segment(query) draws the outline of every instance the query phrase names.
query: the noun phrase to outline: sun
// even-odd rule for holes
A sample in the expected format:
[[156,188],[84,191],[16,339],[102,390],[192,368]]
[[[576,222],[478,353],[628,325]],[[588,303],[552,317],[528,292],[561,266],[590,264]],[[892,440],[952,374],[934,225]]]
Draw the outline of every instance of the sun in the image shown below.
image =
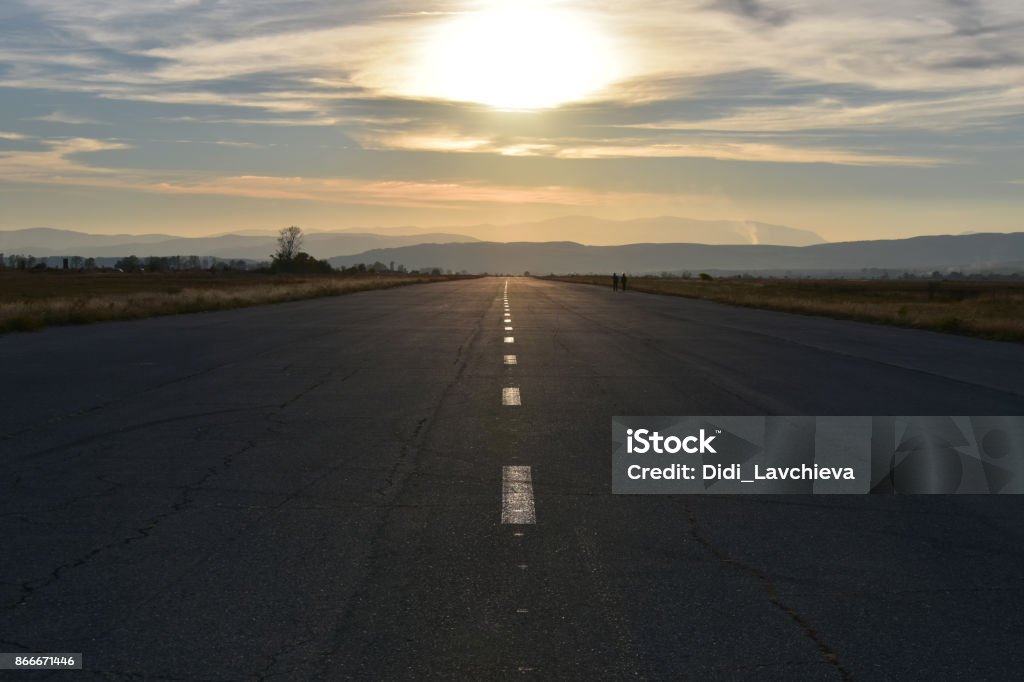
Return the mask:
[[416,89],[426,96],[488,105],[497,109],[518,110],[546,109],[587,98],[614,80],[618,72],[609,40],[590,19],[581,13],[555,8],[543,3],[520,0],[516,2],[491,4],[480,10],[460,15],[440,25],[426,42],[419,67]]

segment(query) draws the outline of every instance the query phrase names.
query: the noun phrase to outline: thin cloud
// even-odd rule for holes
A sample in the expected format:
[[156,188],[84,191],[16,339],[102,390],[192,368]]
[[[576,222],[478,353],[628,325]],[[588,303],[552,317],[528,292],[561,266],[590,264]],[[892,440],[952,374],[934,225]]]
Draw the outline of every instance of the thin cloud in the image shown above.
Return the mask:
[[737,132],[795,132],[811,130],[925,130],[938,131],[961,130],[967,127],[988,126],[1007,118],[1018,116],[1024,109],[1024,87],[1004,91],[973,91],[951,97],[927,98],[859,104],[851,103],[835,97],[823,97],[811,102],[789,105],[772,105],[740,108],[730,114],[719,118],[692,120],[668,120],[648,123],[626,124],[620,127],[655,130]]
[[29,120],[31,120],[70,125],[104,125],[104,122],[89,118],[65,113],[60,111],[56,111],[49,114],[35,117]]
[[152,191],[186,194],[210,194],[337,203],[413,207],[434,207],[464,204],[523,204],[565,206],[598,206],[648,200],[657,197],[663,202],[667,197],[645,193],[601,193],[583,189],[559,186],[539,187],[460,182],[369,181],[356,179],[265,176],[235,176],[188,182],[162,182],[151,186]]
[[544,140],[532,142],[524,141],[504,143],[484,138],[461,137],[449,134],[396,134],[363,136],[357,139],[365,148],[393,150],[470,153],[484,153],[505,156],[542,156],[564,159],[656,158],[706,158],[720,160],[757,162],[875,166],[931,167],[949,163],[944,159],[872,153],[836,148],[801,147],[759,142],[733,142],[725,141],[697,142],[653,143],[637,140],[623,140],[629,144],[568,144]]
[[719,160],[783,163],[846,165],[853,166],[884,166],[929,167],[944,165],[946,161],[934,158],[865,153],[840,149],[788,147],[775,144],[744,142],[714,142],[704,143],[663,144],[628,146],[596,146],[560,149],[556,156],[560,158],[587,159],[614,158],[707,158]]
[[86,165],[74,158],[78,155],[96,152],[129,149],[128,145],[114,141],[78,137],[66,139],[40,141],[46,149],[0,152],[0,179],[11,181],[48,183],[55,181],[62,183],[78,178],[113,173],[110,169]]

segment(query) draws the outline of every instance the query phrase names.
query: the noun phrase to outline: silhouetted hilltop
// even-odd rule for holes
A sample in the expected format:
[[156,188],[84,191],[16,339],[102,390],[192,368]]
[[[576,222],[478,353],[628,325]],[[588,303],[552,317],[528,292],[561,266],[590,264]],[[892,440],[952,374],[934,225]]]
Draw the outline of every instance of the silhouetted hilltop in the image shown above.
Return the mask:
[[330,259],[335,266],[374,261],[400,263],[411,269],[430,267],[472,272],[599,273],[625,270],[632,273],[703,272],[855,271],[870,268],[894,270],[957,270],[976,271],[1006,268],[1024,269],[1024,233],[916,237],[905,239],[822,244],[802,247],[747,245],[660,244],[632,244],[620,246],[587,246],[572,242],[549,242],[428,244],[375,250]]

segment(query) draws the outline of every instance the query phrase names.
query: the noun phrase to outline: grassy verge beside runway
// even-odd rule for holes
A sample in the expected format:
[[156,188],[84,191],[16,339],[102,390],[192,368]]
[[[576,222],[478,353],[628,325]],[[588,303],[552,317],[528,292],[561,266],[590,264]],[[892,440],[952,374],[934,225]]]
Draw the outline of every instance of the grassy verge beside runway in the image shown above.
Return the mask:
[[465,276],[385,274],[350,275],[332,274],[300,275],[277,275],[242,272],[125,273],[48,271],[40,272],[0,271],[0,332],[31,330],[53,325],[84,324],[103,321],[134,319],[164,315],[226,309],[336,295],[414,284],[459,279]]
[[[1024,341],[1024,282],[1004,281],[934,280],[819,280],[731,278],[713,280],[638,276],[628,278],[628,288],[632,291],[694,298],[741,306],[894,325],[1003,340]],[[560,276],[547,279],[605,286],[611,291],[611,276]]]

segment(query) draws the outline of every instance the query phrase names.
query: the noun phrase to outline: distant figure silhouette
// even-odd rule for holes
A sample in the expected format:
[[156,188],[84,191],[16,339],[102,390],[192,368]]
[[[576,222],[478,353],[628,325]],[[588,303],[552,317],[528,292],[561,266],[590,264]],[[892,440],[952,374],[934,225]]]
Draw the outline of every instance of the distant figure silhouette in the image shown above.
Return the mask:
[[617,291],[619,287],[619,277],[617,273],[613,273],[612,281],[613,287],[613,291]]
[[621,287],[622,291],[625,291],[627,286],[627,277],[625,273],[624,272],[621,276]]

